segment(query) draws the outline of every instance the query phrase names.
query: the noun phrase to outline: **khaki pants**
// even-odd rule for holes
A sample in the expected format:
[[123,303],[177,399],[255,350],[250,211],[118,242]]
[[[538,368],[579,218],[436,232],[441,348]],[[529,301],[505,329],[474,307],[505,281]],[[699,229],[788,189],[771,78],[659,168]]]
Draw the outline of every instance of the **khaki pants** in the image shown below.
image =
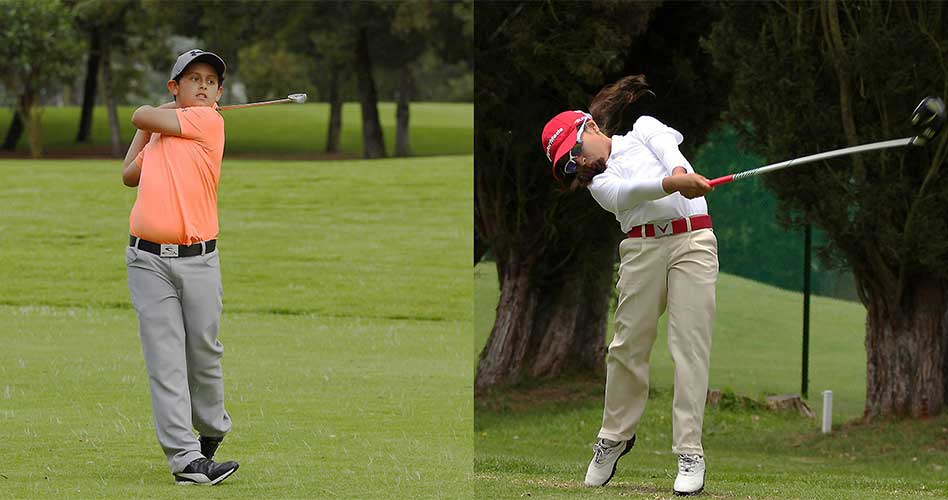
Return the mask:
[[629,440],[634,433],[647,403],[649,384],[649,358],[657,333],[657,321],[668,306],[668,343],[675,368],[675,381],[673,407],[673,453],[703,455],[701,435],[708,384],[712,325],[715,313],[715,286],[718,274],[717,241],[712,229],[703,229],[660,238],[628,238],[620,242],[619,299],[615,317],[615,336],[608,349],[605,405],[600,438],[618,441]]

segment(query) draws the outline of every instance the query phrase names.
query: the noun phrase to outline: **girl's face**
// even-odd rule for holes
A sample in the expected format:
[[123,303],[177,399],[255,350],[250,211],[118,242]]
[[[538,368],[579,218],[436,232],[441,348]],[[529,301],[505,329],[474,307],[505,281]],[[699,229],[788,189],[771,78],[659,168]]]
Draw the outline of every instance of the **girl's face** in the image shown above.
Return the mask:
[[577,159],[578,163],[582,165],[588,165],[593,163],[600,159],[607,160],[611,153],[611,139],[601,132],[597,125],[591,120],[585,124],[583,133],[581,137],[582,141],[582,150],[581,154]]
[[188,65],[181,75],[179,82],[169,81],[168,88],[175,97],[179,107],[206,106],[213,106],[222,96],[223,90],[214,67],[206,63],[198,62]]

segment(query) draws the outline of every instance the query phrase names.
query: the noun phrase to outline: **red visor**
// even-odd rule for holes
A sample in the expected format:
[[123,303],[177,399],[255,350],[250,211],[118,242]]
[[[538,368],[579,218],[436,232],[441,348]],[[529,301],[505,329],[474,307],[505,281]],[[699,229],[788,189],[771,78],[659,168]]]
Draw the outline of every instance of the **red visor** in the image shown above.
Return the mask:
[[566,111],[557,115],[546,124],[541,135],[541,145],[546,156],[553,166],[552,172],[554,177],[559,180],[555,170],[555,165],[577,142],[577,127],[585,120],[591,120],[591,115],[582,111]]

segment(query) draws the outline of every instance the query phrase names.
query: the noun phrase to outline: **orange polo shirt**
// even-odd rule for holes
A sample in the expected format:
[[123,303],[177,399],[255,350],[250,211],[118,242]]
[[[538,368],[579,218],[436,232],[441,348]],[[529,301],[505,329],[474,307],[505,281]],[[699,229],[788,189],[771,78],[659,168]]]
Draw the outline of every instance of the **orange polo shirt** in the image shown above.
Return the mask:
[[130,234],[157,243],[178,244],[192,244],[217,238],[218,232],[217,192],[225,141],[224,120],[218,111],[211,107],[199,106],[176,109],[182,135],[178,137],[154,133],[136,159],[141,171],[136,200],[130,215]]

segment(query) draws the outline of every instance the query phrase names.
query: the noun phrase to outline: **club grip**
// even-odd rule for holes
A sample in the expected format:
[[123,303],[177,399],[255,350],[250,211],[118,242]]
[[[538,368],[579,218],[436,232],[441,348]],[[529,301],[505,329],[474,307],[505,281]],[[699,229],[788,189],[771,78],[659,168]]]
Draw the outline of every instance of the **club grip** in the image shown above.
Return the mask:
[[709,181],[709,184],[713,187],[733,181],[735,175],[731,174],[726,176],[716,178]]

